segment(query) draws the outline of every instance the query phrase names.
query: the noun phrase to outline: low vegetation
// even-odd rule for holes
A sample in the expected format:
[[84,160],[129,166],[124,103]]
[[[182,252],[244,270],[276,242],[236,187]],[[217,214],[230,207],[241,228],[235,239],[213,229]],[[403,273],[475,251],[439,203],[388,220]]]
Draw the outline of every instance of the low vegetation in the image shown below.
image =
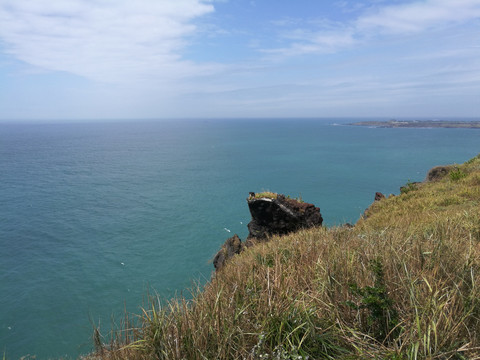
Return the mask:
[[389,359],[480,359],[480,156],[456,167],[448,175],[438,180],[408,186],[408,191],[373,203],[367,217],[362,219],[352,228],[344,227],[303,230],[289,236],[277,237],[248,249],[234,258],[205,286],[194,290],[190,299],[180,298],[164,304],[154,297],[142,314],[129,316],[109,338],[102,338],[100,329],[95,329],[96,351],[89,359]]
[[[278,194],[273,192],[267,191],[263,191],[265,192],[256,193],[252,193],[249,197],[249,199],[258,199],[262,198],[277,199],[278,195]],[[255,195],[252,195],[253,194]]]

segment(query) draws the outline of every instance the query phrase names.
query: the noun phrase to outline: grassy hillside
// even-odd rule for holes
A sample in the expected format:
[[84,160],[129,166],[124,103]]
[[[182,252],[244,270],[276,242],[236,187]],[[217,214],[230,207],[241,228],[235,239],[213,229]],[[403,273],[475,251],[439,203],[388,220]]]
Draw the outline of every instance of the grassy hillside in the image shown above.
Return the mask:
[[105,346],[99,332],[95,335],[97,352],[91,359],[374,359],[480,359],[480,155],[465,164],[451,167],[442,179],[420,184],[408,184],[399,196],[390,196],[371,205],[367,215],[352,228],[310,229],[256,245],[235,258],[202,289],[194,291],[193,300],[177,299],[162,307],[155,301],[140,315],[131,317]]

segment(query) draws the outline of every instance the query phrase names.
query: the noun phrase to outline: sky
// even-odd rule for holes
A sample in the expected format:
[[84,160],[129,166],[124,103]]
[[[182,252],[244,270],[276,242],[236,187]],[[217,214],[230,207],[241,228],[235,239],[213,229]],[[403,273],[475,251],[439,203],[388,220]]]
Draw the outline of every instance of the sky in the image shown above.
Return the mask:
[[49,119],[77,120],[88,119],[238,118],[319,117],[443,118],[470,117],[480,119],[480,0],[121,0],[0,0],[0,120]]

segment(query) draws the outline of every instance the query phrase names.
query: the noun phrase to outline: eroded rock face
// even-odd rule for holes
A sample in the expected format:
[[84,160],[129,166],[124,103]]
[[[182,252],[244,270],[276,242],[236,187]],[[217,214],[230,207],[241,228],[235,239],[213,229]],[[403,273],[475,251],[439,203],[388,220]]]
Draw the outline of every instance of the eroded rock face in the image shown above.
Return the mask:
[[249,233],[248,239],[254,238],[260,240],[264,239],[272,235],[284,235],[302,228],[308,228],[322,225],[323,221],[319,208],[311,204],[287,198],[282,195],[278,195],[276,199],[268,198],[257,198],[250,196],[247,200],[252,219],[248,225]]
[[235,255],[240,253],[243,249],[243,245],[240,239],[236,233],[234,236],[226,240],[226,241],[220,250],[214,258],[213,263],[214,266],[217,271],[223,267],[227,261]]
[[323,219],[320,213],[320,209],[312,204],[302,202],[292,199],[287,198],[283,195],[276,195],[272,198],[268,197],[256,197],[254,192],[250,194],[247,200],[252,219],[248,225],[249,234],[245,243],[242,243],[241,239],[236,234],[227,240],[214,258],[213,262],[216,272],[220,270],[228,260],[245,249],[246,246],[250,246],[256,241],[265,241],[270,235],[280,235],[287,234],[302,228],[307,228],[322,225]]

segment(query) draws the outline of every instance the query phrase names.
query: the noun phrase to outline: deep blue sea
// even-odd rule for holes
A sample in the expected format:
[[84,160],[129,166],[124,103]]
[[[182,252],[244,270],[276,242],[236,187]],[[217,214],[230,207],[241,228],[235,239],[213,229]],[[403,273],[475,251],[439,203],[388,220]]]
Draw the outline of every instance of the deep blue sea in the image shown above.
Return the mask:
[[0,129],[0,355],[13,360],[30,353],[40,359],[64,357],[73,358],[92,349],[92,322],[108,330],[114,317],[121,319],[124,309],[138,314],[146,293],[154,291],[166,299],[187,290],[194,281],[206,282],[213,270],[211,260],[223,242],[236,232],[244,240],[250,218],[245,199],[250,191],[268,190],[300,197],[319,206],[327,226],[356,221],[378,192],[398,194],[400,186],[409,181],[422,181],[430,168],[438,164],[461,163],[480,153],[480,130],[456,129],[392,129],[345,126],[349,119],[273,120],[226,120],[150,121],[71,123],[1,123]]

